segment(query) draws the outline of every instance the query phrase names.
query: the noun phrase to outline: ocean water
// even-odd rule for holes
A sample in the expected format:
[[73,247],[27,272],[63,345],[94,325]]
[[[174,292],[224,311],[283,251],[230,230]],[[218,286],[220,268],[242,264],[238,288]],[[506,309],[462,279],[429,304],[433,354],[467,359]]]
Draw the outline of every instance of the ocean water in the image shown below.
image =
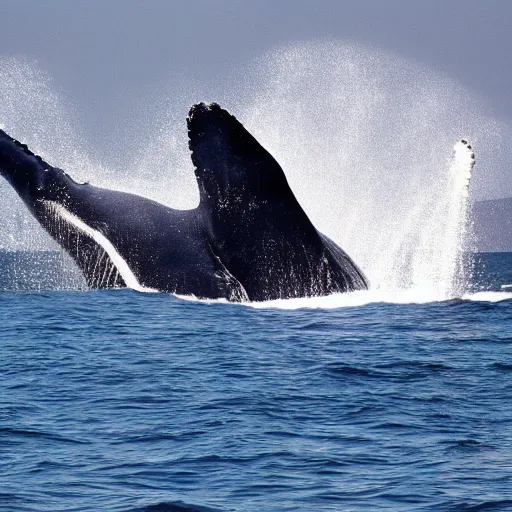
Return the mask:
[[[316,227],[346,249],[373,283],[370,292],[242,305],[126,290],[89,291],[75,268],[37,224],[5,180],[0,180],[0,497],[0,511],[111,511],[118,512],[253,511],[512,511],[512,292],[500,288],[512,282],[512,254],[483,254],[466,257],[472,246],[468,201],[484,197],[502,197],[510,187],[510,127],[461,84],[435,71],[375,49],[333,41],[290,44],[271,51],[231,74],[227,83],[183,84],[139,105],[143,116],[122,124],[127,132],[106,141],[109,157],[87,147],[73,109],[38,64],[22,59],[0,59],[0,120],[7,131],[77,180],[142,195],[172,207],[193,208],[198,204],[184,118],[191,103],[215,100],[234,113],[279,162],[296,197]],[[469,140],[477,156],[475,169],[471,150],[460,139]]]
[[[20,274],[3,281],[0,304],[0,510],[5,511],[314,511],[512,511],[512,294],[500,292],[500,284],[512,283],[512,254],[484,254],[477,257],[474,289],[463,298],[437,302],[409,303],[377,302],[369,291],[366,299],[332,298],[330,303],[310,298],[291,304],[275,303],[246,305],[185,300],[168,295],[130,291],[59,291],[43,274]],[[3,277],[13,255],[2,254]],[[26,282],[39,282],[39,291],[31,291]],[[55,257],[44,256],[56,266]]]

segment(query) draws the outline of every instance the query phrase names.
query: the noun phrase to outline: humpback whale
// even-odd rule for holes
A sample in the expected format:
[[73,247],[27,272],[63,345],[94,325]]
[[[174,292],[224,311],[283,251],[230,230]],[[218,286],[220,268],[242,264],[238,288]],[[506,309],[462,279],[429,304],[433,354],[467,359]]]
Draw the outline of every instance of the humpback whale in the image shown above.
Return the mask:
[[211,299],[224,298],[233,301],[259,301],[324,295],[367,288],[367,281],[362,272],[342,249],[326,236],[317,231],[296,199],[280,166],[236,118],[217,104],[198,103],[191,108],[187,120],[190,150],[200,194],[199,207],[189,210],[177,210],[133,194],[77,183],[64,171],[49,164],[0,129],[0,173],[12,186],[41,225],[73,258],[92,288],[130,287],[138,290],[147,289]]

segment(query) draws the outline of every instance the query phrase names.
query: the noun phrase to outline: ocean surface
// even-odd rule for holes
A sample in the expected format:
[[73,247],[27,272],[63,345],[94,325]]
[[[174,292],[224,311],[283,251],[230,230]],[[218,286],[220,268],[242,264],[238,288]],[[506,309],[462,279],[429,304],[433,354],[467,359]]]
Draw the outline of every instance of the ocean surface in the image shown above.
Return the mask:
[[[382,302],[368,291],[356,296],[251,305],[186,300],[164,294],[145,294],[128,290],[106,291],[68,291],[34,265],[34,256],[1,254],[0,263],[0,509],[4,511],[318,511],[512,511],[512,293],[500,292],[500,285],[512,283],[512,254],[482,254],[477,259],[474,288],[462,298],[439,302],[409,303],[405,300]],[[59,267],[59,257],[48,253],[46,268]]]

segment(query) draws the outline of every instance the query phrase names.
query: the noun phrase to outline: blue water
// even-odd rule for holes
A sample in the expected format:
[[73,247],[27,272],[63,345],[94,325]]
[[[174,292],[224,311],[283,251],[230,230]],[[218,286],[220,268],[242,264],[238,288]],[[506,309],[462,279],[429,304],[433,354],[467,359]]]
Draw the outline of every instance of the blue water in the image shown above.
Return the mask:
[[[84,291],[0,292],[0,510],[5,511],[312,511],[512,511],[512,301],[496,293],[443,302],[419,304],[370,303],[354,307],[282,309],[187,301],[163,294],[144,294],[126,291]],[[499,283],[512,282],[512,254],[483,255],[479,262],[480,289],[499,289]]]

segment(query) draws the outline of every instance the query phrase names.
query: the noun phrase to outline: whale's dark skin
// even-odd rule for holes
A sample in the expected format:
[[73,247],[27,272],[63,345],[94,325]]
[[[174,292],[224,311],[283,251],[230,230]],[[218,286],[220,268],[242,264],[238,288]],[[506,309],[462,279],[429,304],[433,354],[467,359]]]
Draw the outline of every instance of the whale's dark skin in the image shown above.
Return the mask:
[[0,129],[0,172],[9,182],[39,222],[75,260],[91,287],[105,288],[123,286],[127,284],[107,253],[87,231],[68,221],[61,211],[67,212],[106,238],[125,261],[140,285],[161,291],[207,298],[225,298],[232,301],[257,301],[323,295],[367,288],[367,281],[362,273],[341,248],[316,230],[296,200],[278,163],[233,116],[216,104],[200,104],[192,106],[188,119],[189,143],[200,193],[200,206],[191,210],[176,210],[136,195],[76,183],[63,171],[50,165]]

